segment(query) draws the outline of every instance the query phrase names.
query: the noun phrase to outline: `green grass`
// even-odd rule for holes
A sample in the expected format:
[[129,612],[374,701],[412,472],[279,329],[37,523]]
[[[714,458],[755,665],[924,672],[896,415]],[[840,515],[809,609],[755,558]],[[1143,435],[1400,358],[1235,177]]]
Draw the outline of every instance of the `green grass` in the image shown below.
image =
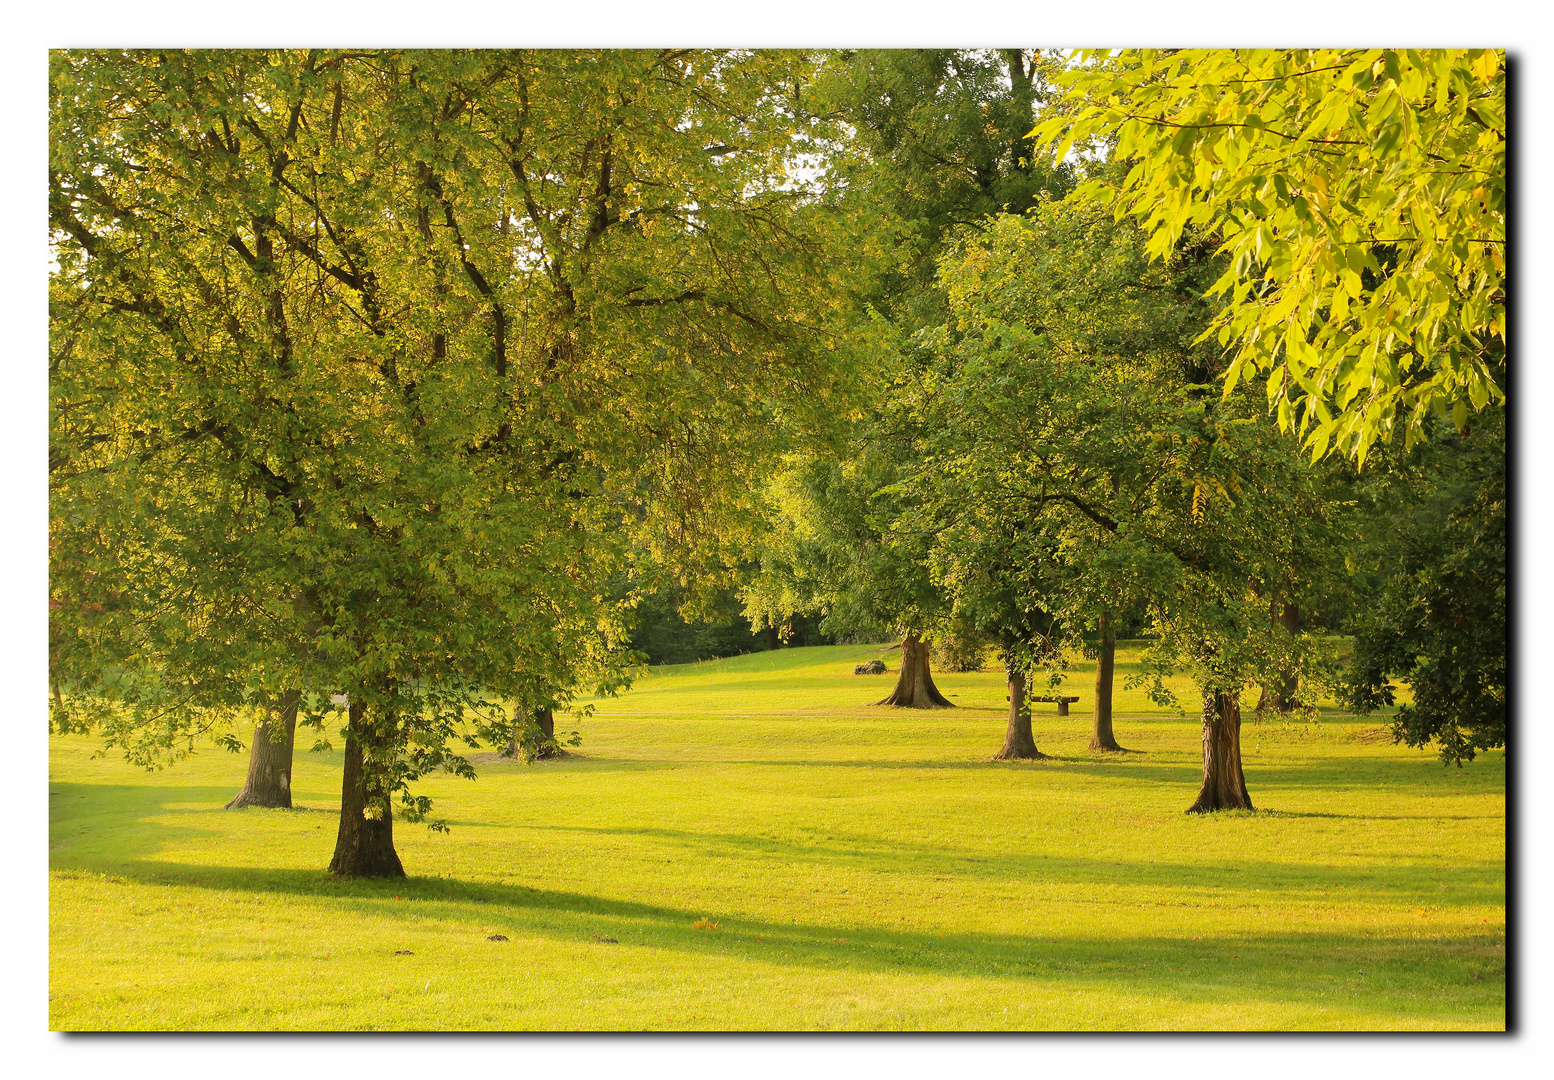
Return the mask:
[[1327,715],[1318,725],[1247,724],[1242,737],[1254,812],[1188,817],[1200,770],[1197,724],[1120,691],[1116,735],[1135,754],[1105,755],[1087,751],[1090,694],[1081,671],[1073,717],[1037,705],[1036,739],[1048,762],[993,764],[1006,720],[1000,672],[936,677],[960,709],[930,712],[869,708],[894,678],[850,675],[878,646],[793,649],[661,670],[578,725],[585,742],[567,759],[531,766],[481,757],[476,783],[443,776],[423,785],[453,827],[446,836],[400,822],[395,835],[409,880],[341,883],[324,874],[336,832],[340,753],[297,754],[294,811],[221,810],[241,783],[246,760],[213,749],[159,773],[138,772],[74,736],[51,739],[50,1023],[54,1029],[935,1029],[1503,1029],[1505,1018],[1504,755],[1495,751],[1460,771],[1379,736],[1384,720]]

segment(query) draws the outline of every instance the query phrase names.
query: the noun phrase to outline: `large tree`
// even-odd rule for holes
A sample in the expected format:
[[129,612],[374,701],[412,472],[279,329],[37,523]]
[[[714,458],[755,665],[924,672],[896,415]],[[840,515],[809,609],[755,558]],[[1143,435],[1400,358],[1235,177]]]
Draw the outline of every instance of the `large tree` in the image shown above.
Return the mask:
[[528,718],[623,677],[622,608],[606,587],[629,543],[687,563],[716,556],[718,525],[762,449],[832,412],[847,351],[836,316],[849,271],[830,240],[847,222],[789,176],[788,164],[816,131],[797,103],[814,66],[804,54],[705,52],[308,52],[71,52],[52,55],[50,205],[59,269],[53,279],[51,525],[55,699],[99,697],[128,686],[109,739],[154,751],[189,732],[194,710],[284,703],[297,696],[306,722],[324,724],[332,692],[348,695],[341,828],[331,869],[348,876],[403,873],[392,845],[392,796],[413,819],[428,809],[408,784],[430,768],[473,774],[451,745],[455,734],[503,745]]
[[[1266,372],[1267,398],[1283,430],[1301,433],[1314,458],[1336,449],[1361,464],[1401,429],[1403,452],[1382,454],[1384,469],[1418,470],[1406,452],[1452,428],[1473,447],[1474,479],[1421,499],[1398,481],[1372,532],[1408,539],[1408,551],[1390,553],[1385,590],[1364,597],[1350,700],[1366,709],[1391,702],[1390,675],[1415,678],[1424,697],[1400,713],[1396,736],[1419,745],[1437,737],[1448,760],[1504,743],[1507,569],[1504,554],[1508,115],[1504,55],[1496,50],[1220,50],[1085,54],[1060,78],[1068,90],[1061,111],[1032,132],[1040,139],[1109,152],[1128,172],[1099,176],[1077,193],[1144,221],[1153,254],[1164,257],[1183,237],[1211,236],[1232,262],[1212,290],[1224,303],[1210,330],[1233,353],[1222,374],[1227,395],[1241,381]],[[1271,610],[1291,627],[1301,618],[1290,597],[1274,595]],[[1268,697],[1285,704],[1288,673]]]
[[923,538],[892,529],[902,509],[892,487],[900,470],[888,451],[897,447],[889,441],[859,440],[847,461],[813,455],[795,455],[767,486],[769,526],[760,549],[760,569],[743,593],[749,619],[779,625],[800,612],[823,615],[822,629],[831,634],[878,639],[882,635],[900,636],[901,658],[897,681],[891,693],[875,704],[924,709],[954,707],[934,683],[925,635],[944,612],[944,599],[927,570]]
[[[998,218],[944,270],[955,323],[935,337],[936,359],[916,388],[924,451],[912,488],[920,494],[918,532],[932,537],[939,578],[958,604],[1026,614],[1026,648],[1033,661],[1093,629],[1103,673],[1107,631],[1118,615],[1146,606],[1158,635],[1155,659],[1198,678],[1205,708],[1205,810],[1247,805],[1237,738],[1240,693],[1260,672],[1300,666],[1311,640],[1271,631],[1264,595],[1305,568],[1303,549],[1322,535],[1312,526],[1329,512],[1292,444],[1255,420],[1245,392],[1223,399],[1207,391],[1218,349],[1193,339],[1206,316],[1190,284],[1205,268],[1190,261],[1150,266],[1134,229],[1051,204],[1025,219]],[[1097,713],[1093,744],[1114,747],[1108,714]]]
[[1072,146],[1098,146],[1129,166],[1123,178],[1099,178],[1079,193],[1144,221],[1154,255],[1163,256],[1185,235],[1213,235],[1231,261],[1213,291],[1225,301],[1210,330],[1233,351],[1222,375],[1227,393],[1241,381],[1266,372],[1266,394],[1283,430],[1300,432],[1316,457],[1335,447],[1363,463],[1371,446],[1401,430],[1410,446],[1426,431],[1425,416],[1434,413],[1464,429],[1470,412],[1504,402],[1507,124],[1503,54],[1495,50],[1397,49],[1254,50],[1202,49],[1081,53],[1058,81],[1066,88],[1065,107],[1035,129],[1038,142],[1056,142],[1060,157]]
[[870,406],[855,415],[851,436],[829,455],[809,461],[794,460],[770,488],[771,526],[761,546],[761,571],[747,591],[751,621],[776,626],[795,611],[824,611],[829,631],[846,634],[900,634],[902,655],[898,684],[880,704],[929,709],[951,706],[933,683],[928,635],[949,632],[945,606],[928,577],[921,539],[893,531],[900,501],[888,490],[902,475],[903,453],[910,455],[910,424],[891,385],[910,379],[921,358],[908,342],[913,331],[943,323],[947,309],[936,263],[961,232],[975,231],[992,212],[1023,211],[1045,195],[1062,194],[1071,184],[1070,170],[1032,152],[1025,134],[1047,89],[1046,77],[1057,61],[1032,50],[916,49],[908,50],[842,50],[826,58],[813,106],[845,120],[853,136],[829,146],[823,159],[829,182],[895,242],[869,261],[870,279],[855,300],[881,317]]

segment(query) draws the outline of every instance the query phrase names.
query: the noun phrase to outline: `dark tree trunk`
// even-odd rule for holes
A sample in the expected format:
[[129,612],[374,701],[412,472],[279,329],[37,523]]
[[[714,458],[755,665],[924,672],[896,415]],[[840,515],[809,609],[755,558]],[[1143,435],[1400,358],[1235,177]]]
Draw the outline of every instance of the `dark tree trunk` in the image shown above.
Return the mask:
[[[1298,679],[1294,672],[1286,672],[1277,685],[1263,684],[1255,711],[1261,712],[1270,707],[1285,716],[1295,708],[1298,685]],[[1301,625],[1299,607],[1294,604],[1282,604],[1276,597],[1270,604],[1270,616],[1280,623],[1291,636],[1299,633]]]
[[1023,673],[1010,667],[1008,675],[1009,718],[1004,745],[993,760],[1032,760],[1047,757],[1037,750],[1032,733],[1030,708],[1026,695],[1026,681]]
[[540,731],[540,739],[534,755],[537,759],[548,759],[558,756],[561,752],[554,739],[554,714],[552,705],[535,710],[533,718]]
[[252,806],[275,808],[292,808],[291,783],[295,728],[300,694],[292,693],[287,695],[277,706],[268,710],[265,718],[256,726],[245,785],[239,793],[225,806],[229,809]]
[[368,751],[377,743],[374,734],[363,722],[364,706],[354,700],[350,706],[350,725],[346,737],[340,821],[336,847],[328,870],[343,877],[404,877],[405,873],[393,845],[392,830],[392,813],[387,780],[380,763],[372,763]]
[[1209,692],[1204,696],[1202,745],[1203,751],[1203,783],[1197,799],[1187,813],[1202,813],[1231,809],[1253,810],[1245,784],[1239,743],[1240,717],[1237,695],[1233,693]]
[[1100,638],[1096,674],[1092,740],[1090,746],[1091,750],[1123,751],[1115,740],[1112,723],[1112,709],[1115,657],[1115,629],[1111,612],[1104,612],[1099,619]]
[[[526,747],[517,739],[510,745],[507,752],[509,756],[514,756],[526,750],[531,750],[530,759],[547,759],[560,756],[563,752],[555,742],[554,735],[554,706],[548,706],[534,710],[531,715],[539,731],[539,737],[534,747]],[[518,718],[515,709],[515,724]]]
[[765,629],[765,636],[766,648],[768,651],[777,650],[781,645],[778,627],[774,625],[768,624]]
[[[1277,689],[1277,695],[1275,699],[1275,706],[1281,714],[1287,714],[1295,707],[1298,682],[1295,672],[1286,672]],[[1279,618],[1280,623],[1292,637],[1300,632],[1301,622],[1299,608],[1294,603],[1285,603]]]
[[928,647],[922,643],[918,634],[907,635],[901,644],[902,660],[898,681],[890,696],[874,704],[921,709],[951,708],[955,707],[937,689],[931,676]]

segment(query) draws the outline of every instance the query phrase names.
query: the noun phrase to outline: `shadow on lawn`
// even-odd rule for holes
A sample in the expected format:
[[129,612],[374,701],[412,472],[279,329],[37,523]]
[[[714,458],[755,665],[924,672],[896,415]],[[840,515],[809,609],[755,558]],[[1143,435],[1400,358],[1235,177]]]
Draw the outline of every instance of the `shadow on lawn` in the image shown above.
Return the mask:
[[[428,920],[443,924],[415,948],[423,962],[433,962],[449,922],[494,929],[516,940],[533,936],[588,945],[613,937],[608,949],[641,947],[788,967],[881,974],[1029,980],[1053,987],[1159,997],[1189,1005],[1295,1003],[1311,1010],[1314,1019],[1327,1009],[1341,1010],[1364,990],[1365,1006],[1419,1024],[1495,1023],[1504,1016],[1504,951],[1502,935],[1490,932],[1431,941],[1398,935],[1275,931],[1253,937],[1215,934],[1208,912],[1200,939],[1128,936],[1117,940],[1042,937],[1028,934],[947,933],[834,925],[787,925],[719,917],[717,929],[698,930],[692,924],[708,912],[562,891],[431,878],[342,882],[320,872],[182,865],[192,876],[177,883],[206,889],[316,897],[348,916],[400,919],[407,925],[382,941],[413,940]],[[114,865],[116,877],[148,884],[166,884],[171,866],[131,860]]]
[[[1504,1016],[1504,942],[1498,928],[1448,937],[1324,929],[1315,919],[1299,931],[1285,921],[1256,936],[1217,935],[1212,894],[1262,888],[1271,902],[1321,901],[1321,890],[1362,892],[1368,900],[1420,899],[1422,877],[1449,879],[1452,890],[1429,896],[1430,907],[1503,903],[1503,892],[1489,865],[1440,871],[1366,866],[1297,867],[1240,861],[1234,867],[1126,862],[1077,857],[967,856],[939,847],[843,837],[820,842],[660,828],[525,826],[577,839],[579,850],[598,846],[583,837],[627,836],[685,851],[690,858],[768,857],[789,862],[851,864],[938,891],[961,879],[996,879],[1011,891],[1054,885],[1202,887],[1205,903],[1194,919],[1202,940],[1154,936],[1045,937],[1034,933],[935,933],[910,927],[781,924],[728,917],[719,913],[566,891],[446,878],[339,880],[320,870],[235,867],[157,861],[154,856],[176,842],[217,835],[217,830],[145,820],[169,813],[168,805],[225,798],[226,788],[52,784],[54,844],[50,867],[66,876],[86,875],[212,890],[314,897],[346,916],[402,919],[402,936],[414,937],[418,925],[441,924],[418,951],[428,957],[449,924],[493,928],[515,939],[527,936],[582,943],[613,937],[621,948],[641,947],[790,967],[862,973],[1021,979],[1078,991],[1100,990],[1202,1004],[1290,1002],[1312,1010],[1341,1009],[1364,989],[1366,1006],[1414,1023],[1493,1023]],[[265,826],[333,820],[332,811],[260,811]],[[91,820],[91,831],[112,835],[106,844],[75,827]],[[709,915],[721,928],[699,931],[691,923]],[[808,895],[794,903],[814,910]]]
[[[767,858],[772,862],[818,864],[900,877],[905,882],[951,884],[957,880],[993,881],[1012,889],[1034,890],[1055,885],[1091,885],[1108,888],[1190,888],[1201,890],[1204,909],[1223,893],[1261,889],[1266,903],[1351,903],[1357,894],[1385,903],[1459,907],[1503,904],[1505,899],[1501,865],[1492,862],[1439,869],[1410,866],[1335,865],[1309,866],[1235,858],[1234,864],[1191,864],[1160,861],[1123,861],[1042,854],[968,855],[961,850],[907,842],[882,843],[879,839],[842,836],[799,840],[734,833],[709,833],[654,827],[613,827],[530,824],[523,830],[588,836],[613,836],[649,839],[687,859]],[[1347,855],[1349,840],[1337,845],[1333,855]]]
[[[1224,864],[1188,863],[1021,853],[989,855],[910,840],[827,833],[798,837],[729,832],[714,833],[657,826],[524,825],[509,826],[516,833],[555,834],[559,844],[571,843],[581,850],[598,850],[601,836],[647,842],[681,860],[750,860],[754,871],[800,865],[840,868],[896,878],[934,893],[953,890],[958,880],[1028,892],[1056,886],[1091,885],[1104,889],[1197,891],[1206,914],[1224,894],[1263,890],[1265,903],[1350,903],[1357,897],[1391,904],[1437,908],[1504,904],[1502,870],[1495,862],[1439,868],[1360,864],[1294,865],[1235,856],[1232,835]],[[332,837],[337,810],[225,811],[217,809],[224,788],[110,786],[50,784],[51,800],[93,807],[93,825],[76,831],[69,820],[51,822],[51,867],[124,874],[159,883],[215,880],[212,874],[293,875],[317,882],[316,893],[343,896],[377,887],[369,882],[341,882],[321,872],[202,867],[198,875],[185,874],[186,864],[150,859],[176,843],[221,835],[218,830],[143,820],[168,815],[259,815],[258,828],[275,828],[277,840],[294,824],[321,825],[324,834]],[[1285,816],[1274,812],[1225,818],[1204,824],[1257,827],[1257,819]],[[1331,856],[1349,858],[1353,841],[1333,839]],[[208,809],[167,809],[168,803],[185,803],[210,798]],[[391,894],[400,889],[392,881],[384,886]]]

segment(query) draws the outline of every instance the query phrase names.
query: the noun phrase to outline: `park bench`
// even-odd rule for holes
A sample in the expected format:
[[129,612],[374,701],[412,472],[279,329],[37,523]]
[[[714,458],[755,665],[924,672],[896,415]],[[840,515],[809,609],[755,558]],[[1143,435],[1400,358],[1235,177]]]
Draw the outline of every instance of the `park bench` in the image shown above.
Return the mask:
[[1069,704],[1078,700],[1078,696],[1034,696],[1029,699],[1033,702],[1057,702],[1057,715],[1064,716],[1069,715]]

